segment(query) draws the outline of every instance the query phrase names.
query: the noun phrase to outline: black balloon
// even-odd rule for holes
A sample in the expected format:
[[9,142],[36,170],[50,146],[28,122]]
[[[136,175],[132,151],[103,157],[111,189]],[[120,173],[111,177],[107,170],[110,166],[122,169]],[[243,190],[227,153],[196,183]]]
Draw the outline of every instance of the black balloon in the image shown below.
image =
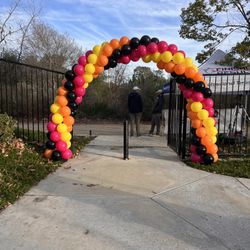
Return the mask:
[[130,47],[133,49],[137,49],[140,44],[140,40],[139,39],[135,37],[136,38],[132,38],[130,41]]
[[195,128],[191,128],[191,130],[190,130],[193,135],[197,134],[196,133],[196,129]]
[[201,89],[203,90],[201,91],[204,97],[207,98],[211,97],[212,96],[212,92],[210,88],[203,88],[205,89]]
[[184,76],[177,76],[175,80],[176,80],[176,82],[180,84],[184,84],[186,80],[186,77]]
[[205,84],[203,82],[199,81],[195,83],[193,87],[193,88],[196,92],[200,92],[205,88]]
[[75,110],[73,111],[77,110],[78,106],[76,102],[72,101],[70,101],[68,105],[71,109],[71,110]]
[[185,87],[189,89],[193,87],[194,85],[194,81],[192,79],[188,78],[187,78],[184,84]]
[[73,80],[75,76],[72,70],[68,70],[65,74],[66,79],[69,81],[73,81]]
[[199,155],[204,155],[206,152],[206,147],[202,145],[198,146],[196,149],[196,153]]
[[172,72],[171,75],[172,77],[176,78],[178,75],[174,72]]
[[55,149],[56,145],[55,142],[54,142],[50,140],[46,142],[46,148],[51,149]]
[[110,68],[115,68],[117,65],[117,61],[112,58],[110,58],[109,61]]
[[71,110],[71,114],[70,115],[74,117],[75,117],[75,116],[77,113],[77,111],[75,110]]
[[121,49],[121,54],[124,55],[129,55],[132,51],[131,47],[128,45],[123,45]]
[[119,49],[115,49],[112,54],[112,58],[115,60],[117,60],[121,57],[122,53],[121,55],[121,50]]
[[108,64],[104,66],[104,70],[108,70],[110,68],[110,64],[108,62]]
[[214,161],[214,157],[210,154],[205,154],[202,159],[203,159],[203,163],[206,165],[211,165]]
[[47,138],[50,139],[51,132],[47,132]]
[[53,161],[58,161],[62,159],[60,151],[55,150],[55,151],[52,152],[52,157],[51,157]]
[[195,146],[199,146],[200,144],[200,142],[199,137],[198,137],[194,135],[193,135],[191,139],[191,143],[195,145]]
[[69,92],[67,93],[67,97],[70,101],[74,101],[76,98],[76,94],[73,92]]
[[64,84],[64,88],[70,91],[71,91],[75,88],[74,84],[70,81],[68,81]]
[[140,40],[140,44],[143,45],[147,46],[151,41],[150,37],[146,35],[145,35],[143,36],[142,36]]
[[159,43],[159,39],[154,37],[154,38],[151,39],[151,42],[153,42],[157,44]]

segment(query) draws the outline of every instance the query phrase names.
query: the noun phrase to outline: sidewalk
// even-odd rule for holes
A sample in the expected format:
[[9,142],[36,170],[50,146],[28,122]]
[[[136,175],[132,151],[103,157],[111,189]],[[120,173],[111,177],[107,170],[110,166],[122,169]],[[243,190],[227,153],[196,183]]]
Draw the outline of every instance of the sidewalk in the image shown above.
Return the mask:
[[81,152],[78,157],[69,161],[54,173],[34,187],[14,205],[3,211],[0,215],[0,249],[33,249],[45,250],[70,249],[102,250],[137,249],[147,250],[162,249],[240,249],[249,249],[250,243],[250,180],[216,175],[188,167],[182,163],[173,151],[166,146],[166,141],[164,137],[132,137],[130,141],[130,160],[122,160],[122,136],[99,136]]

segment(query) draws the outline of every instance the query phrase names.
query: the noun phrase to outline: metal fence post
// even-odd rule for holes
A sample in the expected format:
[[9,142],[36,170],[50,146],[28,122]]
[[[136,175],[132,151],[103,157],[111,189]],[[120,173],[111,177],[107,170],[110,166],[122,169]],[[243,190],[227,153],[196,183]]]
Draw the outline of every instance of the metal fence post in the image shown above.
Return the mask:
[[128,120],[124,120],[123,125],[123,158],[124,160],[128,160],[129,158],[129,152],[128,148],[129,144],[128,127]]

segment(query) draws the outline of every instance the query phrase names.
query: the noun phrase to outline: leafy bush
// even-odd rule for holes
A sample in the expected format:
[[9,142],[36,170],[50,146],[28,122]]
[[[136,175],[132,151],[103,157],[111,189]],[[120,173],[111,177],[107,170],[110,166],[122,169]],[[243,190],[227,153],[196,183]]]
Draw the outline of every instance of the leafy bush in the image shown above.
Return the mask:
[[15,128],[17,124],[17,123],[13,118],[9,116],[5,113],[4,114],[0,114],[0,143],[5,143],[10,141],[14,138],[14,134]]

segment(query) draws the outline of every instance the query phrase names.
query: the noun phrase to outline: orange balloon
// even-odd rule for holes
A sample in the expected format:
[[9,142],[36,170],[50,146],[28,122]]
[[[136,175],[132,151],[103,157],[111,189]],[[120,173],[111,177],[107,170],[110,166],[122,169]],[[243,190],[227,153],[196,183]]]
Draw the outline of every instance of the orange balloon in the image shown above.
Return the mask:
[[122,36],[124,37],[121,37],[119,44],[120,42],[120,46],[122,46],[129,43],[129,38],[126,36]]
[[206,129],[203,127],[201,127],[196,130],[196,135],[201,138],[205,136],[206,136]]
[[165,67],[165,71],[169,73],[172,73],[174,70],[175,64],[171,61],[167,63],[166,62],[164,69]]
[[107,45],[106,43],[102,49],[102,54],[108,57],[112,55],[113,51],[113,49],[109,43],[107,43]]
[[205,136],[201,139],[201,143],[208,148],[209,146],[213,144],[213,142],[211,136],[205,135],[207,136]]
[[66,97],[64,96],[57,96],[56,99],[56,103],[63,107],[64,105],[65,107],[68,103],[68,101]]
[[196,82],[205,80],[204,79],[204,78],[202,74],[198,72],[199,73],[197,73],[193,76],[193,80]]
[[58,88],[57,93],[57,94],[61,96],[65,96],[66,95],[68,91],[63,87],[62,86]]
[[119,40],[115,39],[112,39],[110,42],[111,47],[114,49],[116,49],[120,47],[120,45]]
[[185,73],[186,67],[182,64],[178,64],[180,65],[175,65],[174,70],[177,75],[181,75]]
[[191,103],[187,103],[186,105],[186,109],[188,112],[191,111]]
[[43,154],[45,158],[50,159],[52,155],[53,151],[52,149],[47,149],[43,152],[45,153]]
[[67,126],[67,131],[70,132],[74,129],[73,128],[72,126]]
[[197,129],[201,127],[202,125],[202,121],[198,119],[194,119],[196,120],[192,120],[192,127]]
[[214,162],[217,162],[218,160],[218,154],[212,154],[213,158],[214,158]]
[[189,67],[187,68],[186,68],[185,72],[185,76],[188,78],[193,78],[195,76],[196,72],[194,69],[195,68]]
[[164,69],[165,65],[166,64],[162,61],[160,61],[157,63],[157,67],[160,69]]
[[104,67],[102,66],[95,65],[95,73],[93,74],[98,74],[98,75],[102,73],[104,71]]
[[103,67],[108,64],[108,60],[107,56],[103,55],[100,55],[98,58],[98,65]]
[[68,106],[64,106],[59,109],[59,113],[64,117],[68,117],[71,113],[71,110]]
[[207,153],[214,154],[216,154],[218,151],[218,146],[215,144],[211,144],[211,146],[210,144],[208,148],[207,146]]
[[63,122],[68,126],[72,126],[73,125],[75,121],[73,117],[71,116],[67,116],[69,117],[64,117]]
[[191,120],[195,120],[198,119],[197,114],[196,112],[190,111],[188,112],[188,116]]

